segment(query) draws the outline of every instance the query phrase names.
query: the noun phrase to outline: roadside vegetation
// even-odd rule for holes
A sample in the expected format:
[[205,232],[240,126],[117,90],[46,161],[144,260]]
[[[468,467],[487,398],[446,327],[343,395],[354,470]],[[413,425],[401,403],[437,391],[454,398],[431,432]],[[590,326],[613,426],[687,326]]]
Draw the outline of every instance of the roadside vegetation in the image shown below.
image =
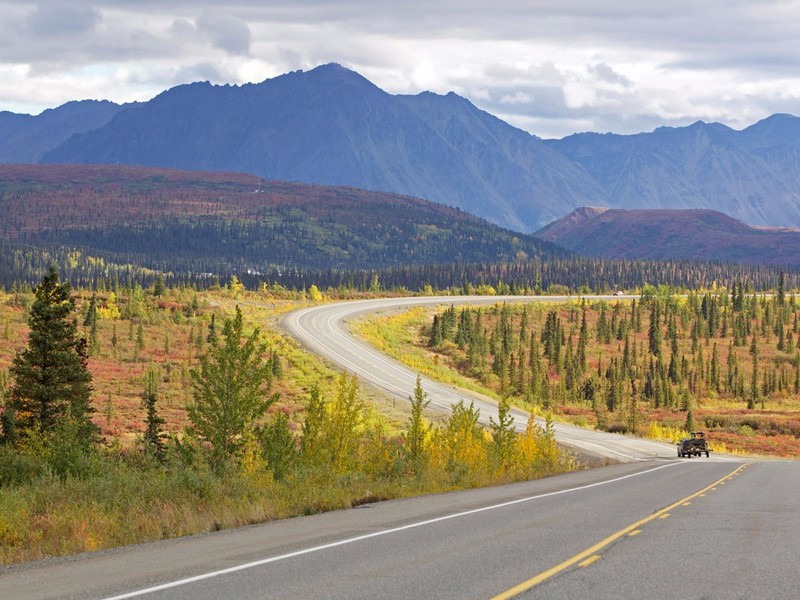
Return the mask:
[[784,278],[778,279],[775,294],[754,294],[740,281],[731,287],[677,294],[666,288],[645,287],[640,298],[635,301],[578,299],[566,303],[498,304],[487,307],[444,308],[432,317],[420,311],[376,318],[360,324],[359,333],[392,355],[429,375],[463,385],[466,379],[473,388],[539,414],[550,410],[555,418],[598,429],[674,441],[697,429],[709,431],[712,450],[779,456],[800,456],[800,305],[794,295],[786,294]]
[[477,410],[465,404],[433,423],[426,417],[427,398],[421,386],[409,391],[408,411],[371,401],[352,376],[333,371],[278,332],[275,321],[282,313],[324,296],[314,285],[301,293],[264,285],[258,292],[247,292],[237,278],[202,293],[186,287],[169,289],[159,276],[149,288],[101,282],[92,290],[71,290],[52,269],[34,289],[18,288],[0,296],[0,562],[4,564],[190,534],[357,505],[384,499],[525,480],[576,467],[557,449],[551,428],[530,422],[525,434],[514,434],[504,404],[499,418],[488,430],[479,426]]

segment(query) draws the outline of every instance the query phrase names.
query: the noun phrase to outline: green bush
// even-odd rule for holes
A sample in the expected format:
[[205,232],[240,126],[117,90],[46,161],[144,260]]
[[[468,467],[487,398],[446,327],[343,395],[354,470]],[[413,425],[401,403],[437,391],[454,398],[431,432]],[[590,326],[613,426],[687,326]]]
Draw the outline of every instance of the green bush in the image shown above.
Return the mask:
[[15,487],[27,483],[44,476],[50,472],[47,463],[40,457],[21,452],[9,446],[0,446],[0,487]]

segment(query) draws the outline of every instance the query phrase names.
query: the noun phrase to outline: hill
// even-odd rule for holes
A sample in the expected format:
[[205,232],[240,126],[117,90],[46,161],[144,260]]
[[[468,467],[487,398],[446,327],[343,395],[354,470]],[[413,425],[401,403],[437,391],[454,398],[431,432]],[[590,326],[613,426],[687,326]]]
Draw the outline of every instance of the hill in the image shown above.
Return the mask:
[[505,230],[457,209],[406,196],[355,189],[265,180],[251,175],[181,171],[141,167],[64,165],[0,165],[0,238],[9,243],[45,247],[82,247],[101,257],[158,269],[216,273],[222,268],[253,272],[270,269],[378,268],[396,265],[514,260],[518,258],[564,256],[568,252],[532,237]]
[[627,210],[582,208],[540,230],[536,235],[542,239],[554,242],[580,254],[594,257],[669,260],[698,260],[721,261],[748,264],[800,265],[800,231],[760,228],[753,228],[718,211],[704,210]]

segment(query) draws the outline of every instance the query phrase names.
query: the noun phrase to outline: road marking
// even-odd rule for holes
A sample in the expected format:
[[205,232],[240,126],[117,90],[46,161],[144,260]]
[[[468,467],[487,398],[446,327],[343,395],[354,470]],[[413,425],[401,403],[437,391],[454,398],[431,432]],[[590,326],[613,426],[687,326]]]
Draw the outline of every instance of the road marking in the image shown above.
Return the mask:
[[601,559],[601,555],[595,555],[581,562],[579,566],[584,567],[586,567]]
[[658,518],[664,518],[671,510],[709,490],[723,481],[731,477],[743,469],[745,465],[741,465],[731,473],[706,487],[656,512],[651,515],[632,524],[600,541],[594,545],[553,567],[528,580],[523,582],[496,596],[491,600],[507,600],[525,592],[574,565],[597,553],[619,539],[629,534],[643,525]]
[[691,501],[687,501],[682,504],[682,506],[689,506],[691,505]]
[[666,519],[670,517],[670,513],[664,513],[666,514],[662,514],[657,518],[662,519]]
[[585,490],[610,484],[647,474],[666,468],[677,466],[686,463],[674,462],[665,464],[643,471],[573,488],[531,496],[497,504],[413,523],[389,529],[383,530],[284,554],[190,577],[105,598],[105,600],[122,600],[141,596],[221,576],[292,558],[395,533],[439,523],[453,519],[468,516],[536,500]]
[[641,529],[637,529],[633,531],[632,530],[629,534],[628,532],[628,537],[633,537],[641,533],[642,531]]

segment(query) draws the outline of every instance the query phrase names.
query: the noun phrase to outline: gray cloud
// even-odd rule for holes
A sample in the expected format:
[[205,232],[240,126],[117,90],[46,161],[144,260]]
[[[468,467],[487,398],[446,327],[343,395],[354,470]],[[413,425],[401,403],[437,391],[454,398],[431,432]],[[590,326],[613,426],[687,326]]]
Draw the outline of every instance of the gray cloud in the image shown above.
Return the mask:
[[[286,71],[336,61],[355,69],[391,93],[417,93],[428,88],[441,94],[452,90],[472,100],[476,105],[538,135],[549,137],[585,130],[633,132],[665,125],[683,125],[702,118],[742,127],[774,111],[800,113],[800,38],[795,34],[800,14],[800,0],[675,0],[669,2],[558,0],[406,0],[402,2],[383,0],[232,0],[223,7],[209,0],[85,0],[40,2],[0,0],[0,109],[26,101],[41,107],[61,93],[63,102],[90,88],[93,96],[121,101],[154,95],[164,87],[199,79],[236,83],[262,80]],[[98,73],[110,73],[106,86]]]
[[247,23],[241,19],[225,14],[214,12],[204,12],[196,19],[196,24],[199,31],[209,36],[214,46],[234,55],[246,55],[250,53],[251,32]]
[[100,11],[91,6],[76,6],[53,2],[46,2],[35,6],[26,19],[27,28],[35,34],[44,35],[69,35],[80,34],[92,30],[101,22],[102,18]]
[[595,76],[600,80],[608,83],[621,85],[624,87],[629,87],[633,84],[631,80],[617,72],[606,63],[596,63],[598,64],[588,65],[587,68],[588,72]]

